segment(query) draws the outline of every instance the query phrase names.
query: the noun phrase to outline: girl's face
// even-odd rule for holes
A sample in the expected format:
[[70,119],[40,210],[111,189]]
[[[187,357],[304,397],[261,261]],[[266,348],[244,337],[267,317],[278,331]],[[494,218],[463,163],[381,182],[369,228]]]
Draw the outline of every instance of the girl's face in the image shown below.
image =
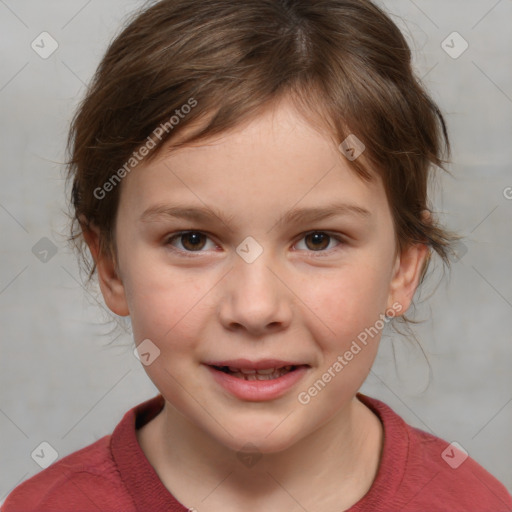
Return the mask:
[[[396,256],[393,221],[382,183],[376,175],[371,183],[360,179],[328,136],[317,131],[287,102],[280,103],[274,111],[265,111],[255,120],[214,140],[171,152],[163,151],[156,161],[133,170],[123,181],[116,228],[119,267],[116,275],[110,262],[99,261],[100,284],[107,304],[118,315],[130,315],[136,344],[145,343],[145,369],[171,409],[179,411],[190,425],[236,451],[250,441],[263,453],[286,449],[344,411],[367,376],[375,358],[386,312],[391,316],[405,313],[416,287],[426,246],[415,246]],[[206,364],[241,358],[254,362],[268,358],[303,366],[277,381],[247,382],[216,370]]]

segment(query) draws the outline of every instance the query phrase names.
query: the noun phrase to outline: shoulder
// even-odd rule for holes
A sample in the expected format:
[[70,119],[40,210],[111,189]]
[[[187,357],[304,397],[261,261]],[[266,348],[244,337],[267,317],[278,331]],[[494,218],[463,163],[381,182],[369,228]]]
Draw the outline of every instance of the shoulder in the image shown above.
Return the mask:
[[115,510],[126,512],[134,509],[132,500],[127,493],[111,453],[110,446],[111,435],[107,435],[94,443],[67,456],[32,477],[21,484],[12,491],[1,508],[2,512],[58,511]]
[[446,503],[446,510],[504,512],[512,512],[512,499],[506,488],[492,475],[472,458],[459,443],[455,442],[450,443],[438,437],[408,425],[410,445],[407,469],[403,485],[407,487],[414,487],[419,475],[423,475],[422,482],[424,488],[414,497],[413,502],[428,504],[434,498],[439,504]]
[[428,510],[432,512],[512,512],[512,498],[506,489],[499,481],[468,455],[462,446],[456,443],[450,443],[434,435],[409,425],[388,406],[379,400],[358,394],[358,398],[378,416],[384,426],[384,443],[378,475],[367,498],[370,502],[381,503],[375,510],[388,510],[382,508],[382,498],[396,509],[405,512],[416,512]]

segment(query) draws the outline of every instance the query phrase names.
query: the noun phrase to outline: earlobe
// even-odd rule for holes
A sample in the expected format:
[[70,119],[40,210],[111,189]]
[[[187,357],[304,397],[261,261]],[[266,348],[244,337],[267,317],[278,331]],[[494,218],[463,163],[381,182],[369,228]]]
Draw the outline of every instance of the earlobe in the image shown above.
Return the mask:
[[415,292],[421,279],[425,262],[430,252],[427,245],[419,243],[404,248],[399,255],[397,255],[393,272],[393,276],[390,284],[390,288],[388,300],[388,308],[397,302],[402,306],[400,314],[404,314],[410,306]]
[[110,310],[119,316],[128,316],[129,312],[123,283],[120,277],[114,258],[111,254],[100,250],[100,231],[98,227],[89,223],[87,226],[82,223],[82,229],[84,238],[88,246],[95,263],[100,287],[103,296],[106,304]]

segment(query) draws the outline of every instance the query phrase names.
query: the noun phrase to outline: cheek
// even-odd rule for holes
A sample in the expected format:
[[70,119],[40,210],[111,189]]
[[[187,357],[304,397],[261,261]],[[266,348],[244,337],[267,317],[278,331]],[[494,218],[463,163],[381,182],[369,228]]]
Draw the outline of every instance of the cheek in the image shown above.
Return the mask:
[[364,382],[375,360],[382,331],[386,324],[382,321],[380,315],[385,312],[386,302],[386,282],[382,275],[382,268],[360,265],[344,269],[309,288],[308,303],[315,314],[306,316],[311,319],[306,327],[312,334],[321,352],[320,367],[310,382],[304,386],[298,398],[300,404],[309,404],[312,417],[320,418],[325,416],[325,404],[330,403],[330,410],[336,409],[347,403]]
[[348,266],[341,270],[316,281],[314,285],[304,283],[302,288],[305,292],[303,300],[315,315],[309,315],[314,325],[314,330],[320,339],[335,340],[332,342],[338,344],[344,340],[348,343],[362,331],[366,328],[374,325],[380,314],[385,311],[388,292],[388,284],[383,276],[382,269],[369,265]]
[[188,338],[192,341],[200,323],[198,315],[204,314],[205,303],[201,300],[204,296],[209,283],[204,283],[200,286],[185,273],[177,271],[171,272],[163,266],[145,266],[146,270],[128,272],[128,278],[124,283],[134,334],[134,338],[137,343],[144,339],[149,338],[163,350],[171,350],[175,353],[189,346]]

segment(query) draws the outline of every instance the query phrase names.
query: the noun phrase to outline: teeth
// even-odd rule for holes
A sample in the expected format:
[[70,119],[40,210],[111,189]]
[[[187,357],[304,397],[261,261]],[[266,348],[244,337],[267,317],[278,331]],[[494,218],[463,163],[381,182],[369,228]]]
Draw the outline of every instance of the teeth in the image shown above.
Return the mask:
[[291,370],[292,366],[287,366],[280,369],[272,368],[259,370],[237,369],[238,368],[229,367],[232,376],[246,380],[250,381],[259,380],[269,380],[276,379],[287,373]]
[[252,369],[240,368],[232,367],[228,367],[230,372],[237,373],[242,373],[246,375],[252,375],[256,374],[263,375],[268,375],[274,373],[278,370],[284,370],[289,371],[292,366],[290,365],[281,368],[277,368],[259,369],[258,370]]
[[236,368],[232,371],[239,372],[240,372],[247,375],[252,375],[256,373],[258,371],[254,369],[243,369],[245,368],[238,369]]
[[[254,371],[260,375],[267,375],[271,374],[275,372],[275,368],[270,368],[268,369],[264,369],[256,370]],[[241,369],[242,373],[245,373],[245,371]]]

